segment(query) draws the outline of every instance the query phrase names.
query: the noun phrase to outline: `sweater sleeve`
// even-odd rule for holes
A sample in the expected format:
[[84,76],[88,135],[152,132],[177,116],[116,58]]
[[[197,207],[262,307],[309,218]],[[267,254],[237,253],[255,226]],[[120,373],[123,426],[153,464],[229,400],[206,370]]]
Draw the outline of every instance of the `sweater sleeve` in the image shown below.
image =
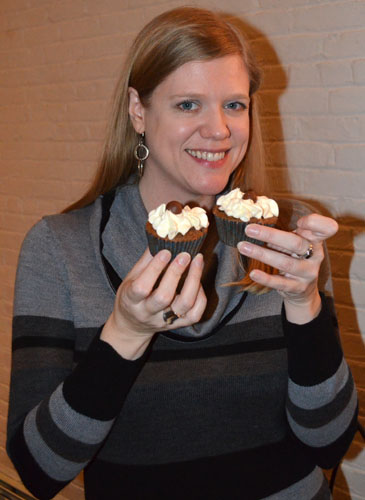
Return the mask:
[[114,421],[121,409],[125,398],[145,361],[146,355],[135,361],[130,361],[122,359],[111,346],[98,338],[101,328],[78,365],[73,369],[75,335],[67,283],[67,274],[55,251],[55,243],[45,221],[41,221],[28,234],[23,245],[19,260],[15,291],[12,355],[12,366],[8,424],[7,451],[25,485],[38,499],[51,499],[80,472],[93,457],[107,436]]
[[294,435],[314,457],[317,464],[324,468],[330,468],[334,466],[342,459],[352,440],[357,428],[357,394],[351,372],[343,356],[342,350],[339,339],[338,328],[332,299],[322,294],[322,306],[320,314],[312,321],[303,325],[297,325],[289,322],[286,318],[284,306],[282,312],[283,327],[288,347],[288,369],[289,375],[287,405],[287,416],[290,427]]

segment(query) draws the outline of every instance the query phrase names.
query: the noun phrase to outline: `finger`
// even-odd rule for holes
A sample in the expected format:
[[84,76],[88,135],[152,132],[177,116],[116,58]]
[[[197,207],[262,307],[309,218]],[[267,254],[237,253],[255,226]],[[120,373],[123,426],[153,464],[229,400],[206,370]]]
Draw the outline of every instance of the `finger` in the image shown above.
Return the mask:
[[167,250],[163,250],[157,254],[153,257],[150,252],[148,246],[147,248],[141,257],[136,263],[126,276],[125,280],[129,279],[127,278],[134,279],[140,275],[151,261],[158,256],[163,262],[165,258],[167,263],[171,258],[171,253]]
[[162,250],[151,259],[150,259],[144,254],[140,260],[128,275],[129,280],[126,279],[126,293],[128,297],[132,302],[137,303],[147,298],[151,293],[160,275],[167,265],[171,258],[171,253],[166,250]]
[[307,282],[285,276],[279,275],[281,274],[272,275],[256,269],[250,273],[250,278],[257,283],[269,288],[277,290],[278,292],[282,292],[286,294],[291,294],[296,295],[304,293],[308,285]]
[[280,246],[268,243],[267,246],[269,248],[275,250],[279,252],[285,253],[289,255],[290,255],[293,253]]
[[313,244],[321,244],[329,238],[333,235],[326,235],[322,233],[318,232],[314,232],[307,229],[296,228],[294,232]]
[[[311,236],[320,239],[321,241],[330,237],[334,235],[338,230],[338,226],[337,222],[333,219],[328,217],[317,214],[312,214],[301,217],[297,222],[297,227],[300,231],[302,235],[312,242]],[[305,232],[306,236],[302,233]]]
[[175,296],[177,287],[182,276],[191,261],[191,257],[188,253],[184,252],[178,255],[171,263],[166,270],[159,285],[148,298],[146,302],[146,309],[152,314],[153,314],[164,309],[171,304]]
[[198,293],[201,286],[201,279],[204,266],[203,255],[199,253],[192,261],[186,278],[182,289],[179,295],[177,295],[171,305],[171,307],[176,314],[183,316],[194,306],[196,299]]
[[205,310],[207,303],[207,298],[203,288],[201,284],[199,288],[199,289],[194,306],[193,306],[187,314],[188,319],[190,320],[190,324],[194,324],[199,322]]
[[257,224],[248,224],[245,231],[248,236],[265,242],[270,246],[290,254],[303,255],[308,250],[309,242],[296,233],[284,231],[269,227]]
[[323,257],[323,252],[320,246],[316,251],[321,255],[315,256],[315,253],[310,259],[306,260],[299,259],[273,250],[244,241],[238,244],[238,249],[240,253],[246,256],[262,262],[275,268],[285,274],[301,277],[310,280],[315,279],[318,273],[319,265]]
[[205,293],[201,284],[200,285],[193,305],[190,309],[183,317],[179,319],[179,327],[192,325],[199,322],[205,310],[207,303],[207,299]]

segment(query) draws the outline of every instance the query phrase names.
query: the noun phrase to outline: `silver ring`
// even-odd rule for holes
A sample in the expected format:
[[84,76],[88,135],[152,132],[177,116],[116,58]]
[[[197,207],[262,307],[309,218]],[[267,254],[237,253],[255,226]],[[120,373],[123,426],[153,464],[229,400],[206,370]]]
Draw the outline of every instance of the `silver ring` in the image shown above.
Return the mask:
[[175,320],[179,318],[179,314],[178,316],[170,307],[168,310],[163,312],[163,319],[167,325],[171,325]]
[[309,246],[305,253],[297,256],[300,259],[309,259],[313,254],[313,245],[311,244],[309,244]]

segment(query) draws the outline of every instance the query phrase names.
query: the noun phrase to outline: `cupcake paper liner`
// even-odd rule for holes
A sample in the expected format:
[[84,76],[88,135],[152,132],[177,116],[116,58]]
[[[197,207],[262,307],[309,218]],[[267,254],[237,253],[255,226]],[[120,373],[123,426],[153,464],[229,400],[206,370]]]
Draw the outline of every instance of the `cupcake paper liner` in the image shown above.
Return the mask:
[[[215,216],[216,225],[218,234],[221,241],[222,241],[227,245],[234,247],[241,241],[247,241],[254,244],[262,246],[265,244],[264,242],[247,236],[245,233],[245,229],[248,223],[241,221],[235,221]],[[270,224],[269,227],[274,227],[274,224]],[[258,222],[254,222],[258,224],[262,224],[264,223]]]
[[146,231],[147,238],[150,251],[152,255],[157,254],[160,250],[165,249],[169,250],[172,255],[171,261],[181,252],[186,252],[190,254],[192,259],[198,254],[201,247],[206,237],[207,233],[203,234],[200,238],[193,240],[181,240],[183,241],[166,240],[155,236]]

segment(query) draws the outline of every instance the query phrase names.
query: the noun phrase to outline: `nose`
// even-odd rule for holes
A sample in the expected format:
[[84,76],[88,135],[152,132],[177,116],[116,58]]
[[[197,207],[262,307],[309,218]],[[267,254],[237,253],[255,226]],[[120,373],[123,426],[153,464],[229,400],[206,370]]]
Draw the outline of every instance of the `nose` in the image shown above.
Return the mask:
[[231,133],[229,126],[227,117],[225,114],[223,109],[219,108],[220,109],[213,109],[205,113],[203,123],[201,124],[200,131],[202,138],[209,139],[221,140],[230,137]]

